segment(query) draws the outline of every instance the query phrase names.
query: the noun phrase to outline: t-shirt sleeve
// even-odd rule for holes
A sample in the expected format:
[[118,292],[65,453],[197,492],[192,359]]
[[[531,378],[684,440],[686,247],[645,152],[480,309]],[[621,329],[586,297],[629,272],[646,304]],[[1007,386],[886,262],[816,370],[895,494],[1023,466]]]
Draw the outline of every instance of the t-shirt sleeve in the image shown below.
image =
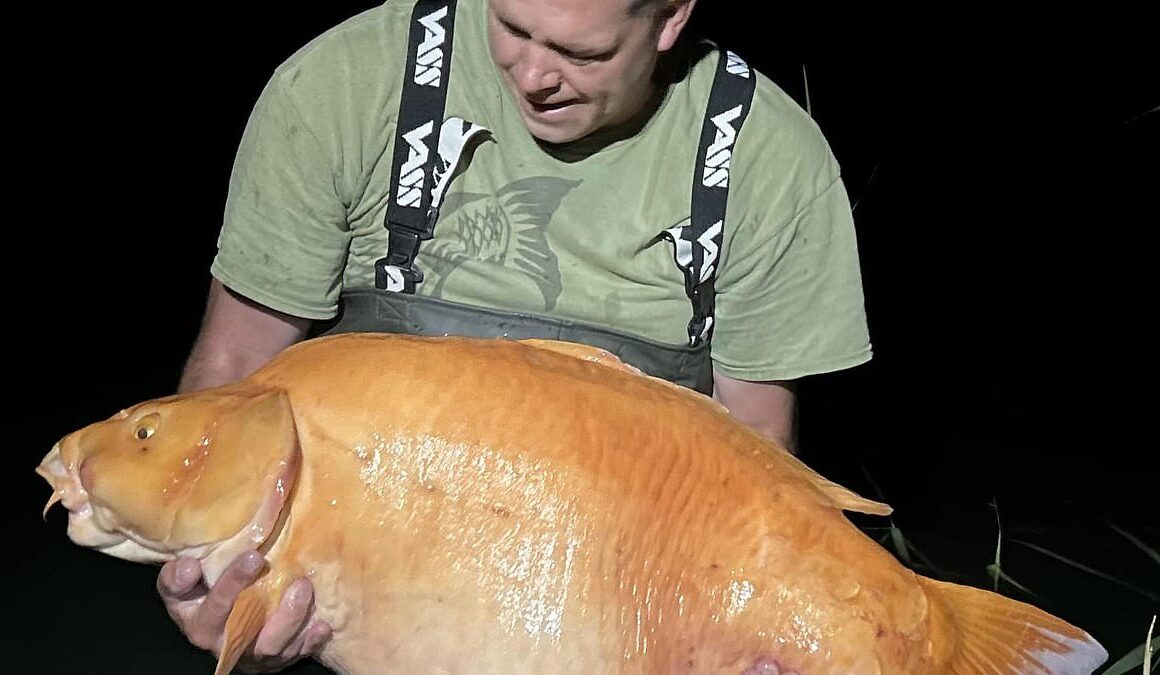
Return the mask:
[[251,113],[234,161],[217,253],[211,266],[211,274],[231,290],[278,311],[307,319],[326,319],[335,315],[349,241],[346,209],[339,193],[339,169],[334,149],[323,146],[315,129],[304,119],[299,105],[277,74],[268,83]]
[[716,324],[711,351],[716,369],[731,377],[748,381],[787,380],[848,368],[868,361],[872,355],[865,311],[853,216],[847,194],[829,150],[822,145],[818,166],[804,171],[800,165],[791,173],[801,185],[799,191],[783,186],[757,190],[747,206],[740,206],[740,221],[726,252],[718,285]]

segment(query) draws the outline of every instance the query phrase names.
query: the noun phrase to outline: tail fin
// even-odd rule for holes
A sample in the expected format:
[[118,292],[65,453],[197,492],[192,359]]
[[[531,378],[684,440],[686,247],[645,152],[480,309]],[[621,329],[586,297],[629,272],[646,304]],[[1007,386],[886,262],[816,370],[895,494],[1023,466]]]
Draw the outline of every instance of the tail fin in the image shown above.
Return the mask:
[[1106,650],[1087,633],[1033,606],[985,590],[919,577],[933,605],[940,605],[952,625],[948,631],[950,651],[945,672],[955,675],[1038,674],[1063,675],[1088,675],[1108,659]]

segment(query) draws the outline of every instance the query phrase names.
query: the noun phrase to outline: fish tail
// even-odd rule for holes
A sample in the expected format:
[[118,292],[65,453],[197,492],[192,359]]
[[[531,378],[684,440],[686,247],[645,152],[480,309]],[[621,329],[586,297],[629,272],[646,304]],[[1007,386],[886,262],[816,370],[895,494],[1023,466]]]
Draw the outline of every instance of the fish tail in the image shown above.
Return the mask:
[[936,608],[934,614],[942,614],[941,626],[932,627],[946,639],[941,648],[946,651],[936,660],[946,664],[942,671],[954,675],[979,675],[1000,673],[1073,674],[1090,674],[1107,659],[1107,651],[1087,633],[1056,617],[1030,605],[981,589],[919,577],[928,597]]

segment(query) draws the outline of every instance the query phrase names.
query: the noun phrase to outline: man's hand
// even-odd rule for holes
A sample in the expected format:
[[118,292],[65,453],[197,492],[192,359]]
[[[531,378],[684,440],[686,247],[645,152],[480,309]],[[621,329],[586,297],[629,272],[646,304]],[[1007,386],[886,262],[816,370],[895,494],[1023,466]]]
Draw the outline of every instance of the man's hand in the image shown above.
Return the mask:
[[[222,648],[226,621],[239,594],[256,580],[265,565],[265,560],[256,550],[240,554],[228,567],[211,590],[203,582],[201,566],[195,558],[180,558],[164,565],[158,578],[157,587],[170,615],[191,643],[218,656]],[[313,586],[304,576],[290,584],[285,591],[278,608],[269,616],[252,649],[241,660],[238,668],[245,672],[270,672],[282,669],[318,651],[331,635],[331,626],[313,615]]]

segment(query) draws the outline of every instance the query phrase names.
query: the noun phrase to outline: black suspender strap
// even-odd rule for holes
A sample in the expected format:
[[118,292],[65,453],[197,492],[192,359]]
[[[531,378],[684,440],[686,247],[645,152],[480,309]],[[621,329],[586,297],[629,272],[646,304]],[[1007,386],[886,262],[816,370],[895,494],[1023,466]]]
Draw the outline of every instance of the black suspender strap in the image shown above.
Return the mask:
[[435,168],[438,157],[439,137],[444,115],[451,62],[456,0],[417,0],[412,13],[409,43],[394,146],[391,181],[392,193],[389,198],[384,224],[389,234],[387,255],[375,263],[375,283],[377,288],[394,292],[414,293],[416,285],[422,281],[423,273],[415,264],[420,242],[432,238],[437,209],[432,207]]
[[709,340],[713,329],[715,296],[715,274],[722,243],[730,174],[730,162],[734,144],[752,104],[756,75],[744,60],[731,52],[722,50],[705,114],[694,174],[689,225],[670,228],[662,234],[674,243],[674,257],[684,276],[686,292],[692,304],[693,315],[688,327],[689,345],[696,346]]

